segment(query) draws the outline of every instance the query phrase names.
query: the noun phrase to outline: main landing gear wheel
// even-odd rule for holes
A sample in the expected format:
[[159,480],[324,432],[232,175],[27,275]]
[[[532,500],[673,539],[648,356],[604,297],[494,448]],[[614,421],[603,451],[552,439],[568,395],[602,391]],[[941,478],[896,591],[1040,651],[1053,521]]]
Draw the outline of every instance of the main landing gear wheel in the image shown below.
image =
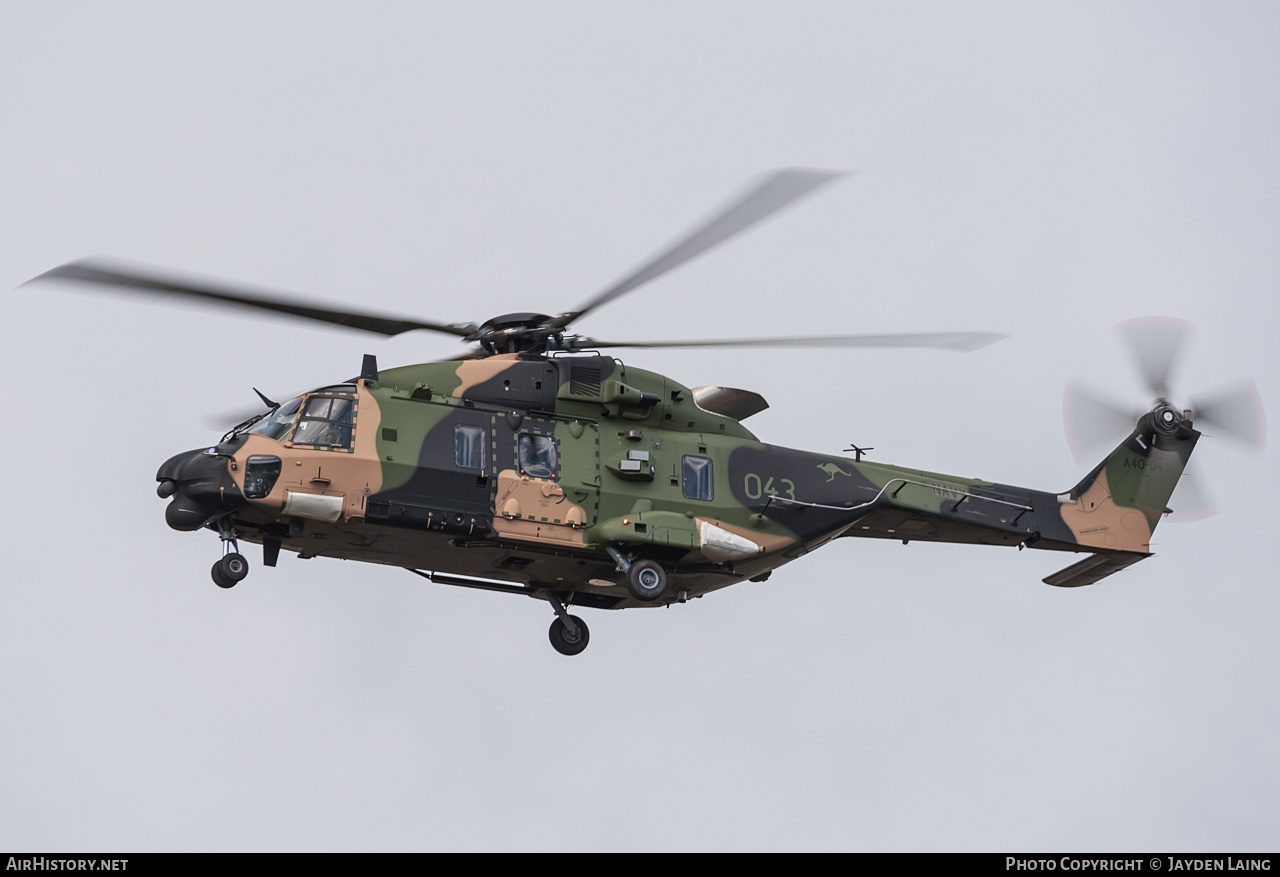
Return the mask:
[[248,573],[248,561],[238,553],[231,553],[224,556],[212,566],[211,574],[214,582],[221,588],[231,588],[244,579]]
[[643,602],[653,602],[661,598],[667,591],[667,575],[661,565],[651,560],[640,560],[630,564],[626,574],[626,584],[629,592],[636,599]]
[[549,630],[549,638],[552,645],[559,653],[569,656],[580,654],[587,647],[589,640],[589,631],[586,624],[578,616],[568,616],[577,629],[571,634],[563,619],[557,617],[552,623]]

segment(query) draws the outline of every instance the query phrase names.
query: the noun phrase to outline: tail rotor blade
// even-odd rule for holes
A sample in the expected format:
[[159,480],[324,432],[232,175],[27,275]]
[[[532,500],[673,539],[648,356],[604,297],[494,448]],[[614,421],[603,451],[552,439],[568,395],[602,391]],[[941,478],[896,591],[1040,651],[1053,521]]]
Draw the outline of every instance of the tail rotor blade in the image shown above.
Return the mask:
[[1096,452],[1113,448],[1133,430],[1136,420],[1134,413],[1076,384],[1070,383],[1065,388],[1063,404],[1064,427],[1071,451],[1078,464],[1093,462],[1092,457]]
[[1165,398],[1170,394],[1169,377],[1190,332],[1190,324],[1182,320],[1165,317],[1141,317],[1121,323],[1117,327],[1125,339],[1146,387],[1154,398]]
[[1197,470],[1188,467],[1182,474],[1169,502],[1172,513],[1164,519],[1174,523],[1192,523],[1212,517],[1219,513],[1220,509],[1213,497],[1213,493],[1199,476]]
[[[1165,317],[1141,317],[1117,325],[1147,389],[1160,405],[1169,404],[1171,377],[1190,333],[1191,325],[1183,320]],[[1266,423],[1262,400],[1253,381],[1246,380],[1198,398],[1187,413],[1196,429],[1230,436],[1261,451],[1265,446]],[[1064,395],[1064,419],[1069,444],[1078,462],[1086,463],[1098,445],[1118,442],[1132,429],[1141,411],[1130,413],[1095,393],[1069,384]],[[1185,468],[1168,501],[1167,520],[1184,523],[1202,520],[1217,515],[1219,507],[1198,468]]]
[[1260,451],[1266,448],[1266,424],[1264,407],[1256,386],[1250,378],[1241,383],[1202,397],[1193,404],[1192,412],[1194,420],[1250,445]]

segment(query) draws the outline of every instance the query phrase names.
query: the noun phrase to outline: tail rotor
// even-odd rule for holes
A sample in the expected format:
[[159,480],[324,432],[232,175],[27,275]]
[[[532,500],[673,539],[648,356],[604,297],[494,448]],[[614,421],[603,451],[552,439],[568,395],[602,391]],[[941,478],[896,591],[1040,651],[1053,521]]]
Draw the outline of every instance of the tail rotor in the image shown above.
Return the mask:
[[[1150,400],[1150,409],[1126,406],[1093,389],[1069,382],[1064,393],[1064,428],[1073,457],[1082,465],[1092,460],[1101,449],[1113,447],[1133,429],[1134,422],[1146,411],[1168,406],[1185,413],[1206,436],[1227,436],[1255,450],[1264,450],[1266,439],[1265,411],[1255,383],[1247,378],[1213,392],[1195,397],[1184,406],[1171,402],[1174,395],[1172,376],[1178,369],[1191,334],[1191,323],[1168,317],[1140,317],[1116,325]],[[1167,519],[1186,523],[1210,517],[1219,511],[1210,491],[1193,470],[1187,470],[1179,482],[1170,504],[1175,512]]]

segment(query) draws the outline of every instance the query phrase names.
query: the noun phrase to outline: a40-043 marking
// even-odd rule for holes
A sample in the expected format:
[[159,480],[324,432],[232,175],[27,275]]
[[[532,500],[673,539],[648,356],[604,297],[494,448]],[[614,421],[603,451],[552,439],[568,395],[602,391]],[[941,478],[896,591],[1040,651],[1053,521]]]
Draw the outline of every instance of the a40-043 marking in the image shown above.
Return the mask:
[[757,473],[746,473],[744,477],[744,494],[751,499],[758,499],[765,495],[775,495],[782,494],[793,500],[796,499],[794,482],[786,478],[777,479],[778,483],[782,489],[774,488],[775,478],[769,477],[766,482]]

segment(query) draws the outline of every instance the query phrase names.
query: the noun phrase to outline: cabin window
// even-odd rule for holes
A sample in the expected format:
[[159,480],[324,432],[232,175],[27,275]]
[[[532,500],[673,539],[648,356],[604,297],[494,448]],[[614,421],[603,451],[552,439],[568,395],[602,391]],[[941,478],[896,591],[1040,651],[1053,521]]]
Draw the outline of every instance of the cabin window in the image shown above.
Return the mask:
[[518,438],[518,454],[521,473],[536,478],[554,478],[557,470],[557,454],[554,440],[551,436],[523,433]]
[[484,469],[484,443],[486,435],[486,429],[480,426],[459,424],[455,426],[455,462],[458,467],[472,469]]
[[704,457],[688,455],[683,457],[682,474],[682,493],[685,498],[706,501],[711,501],[713,497],[713,464],[711,459]]
[[308,399],[291,440],[296,444],[349,448],[351,444],[354,409],[354,398],[342,396],[316,396]]

